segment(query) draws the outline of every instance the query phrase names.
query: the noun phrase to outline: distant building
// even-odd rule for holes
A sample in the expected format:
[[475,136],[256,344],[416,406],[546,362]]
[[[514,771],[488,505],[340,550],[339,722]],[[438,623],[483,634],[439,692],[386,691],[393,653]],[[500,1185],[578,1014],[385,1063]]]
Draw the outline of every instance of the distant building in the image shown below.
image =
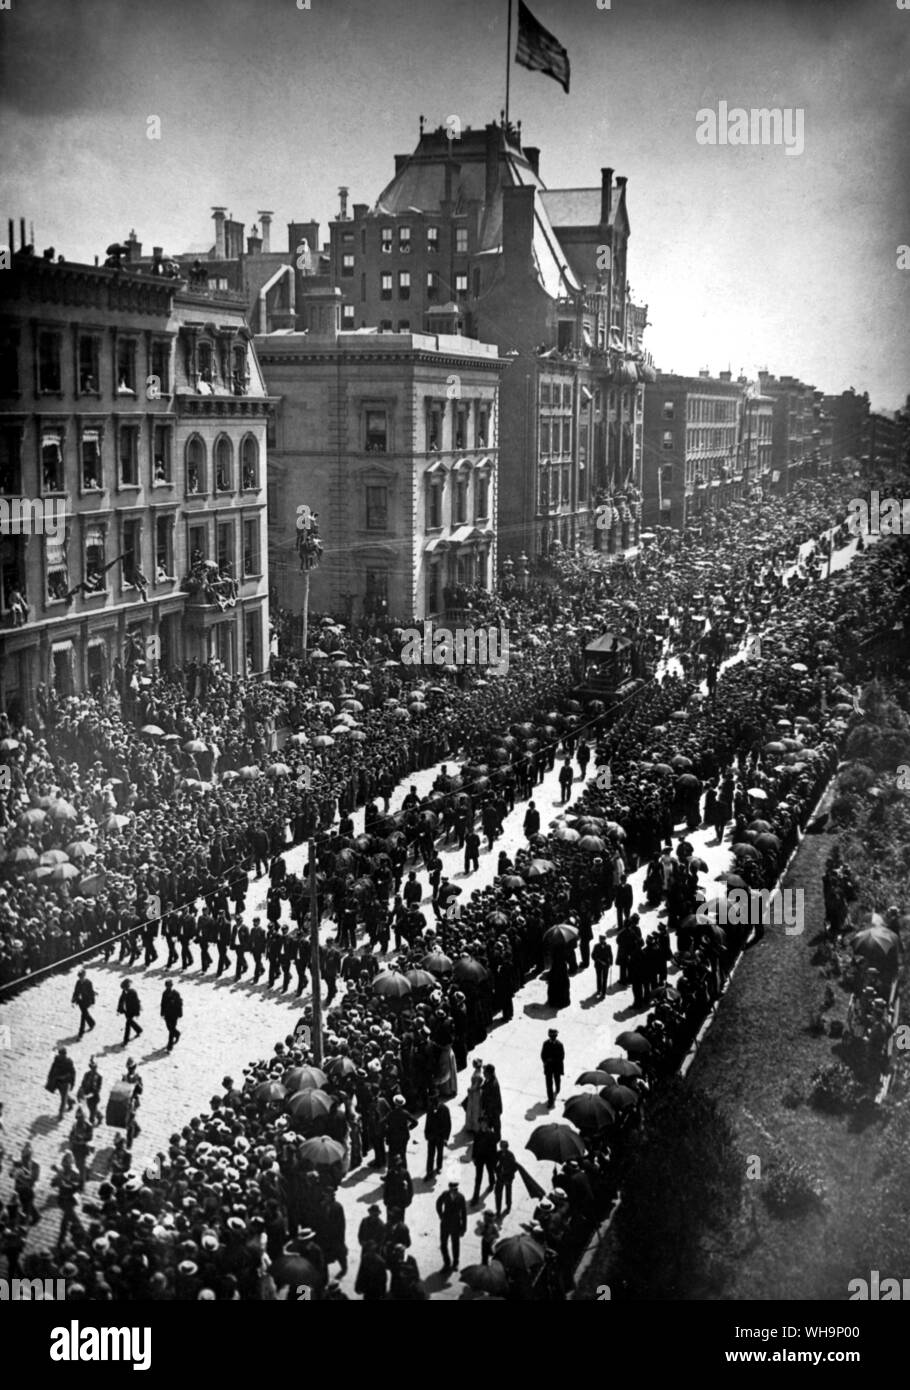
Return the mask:
[[[298,509],[305,504],[317,515],[324,558],[311,575],[311,606],[350,617],[436,617],[461,606],[460,590],[475,585],[491,589],[495,572],[499,430],[498,389],[505,363],[494,347],[456,334],[345,332],[337,330],[338,304],[318,295],[306,305],[319,319],[307,332],[280,331],[256,338],[257,353],[273,395],[281,398],[275,416],[275,442],[269,453],[269,524],[270,574],[281,606],[301,611],[304,579],[296,549]],[[336,327],[326,332],[317,329],[334,312]]]
[[784,496],[801,476],[809,476],[813,467],[813,455],[818,447],[815,416],[815,388],[791,376],[775,377],[765,370],[759,373],[761,392],[773,400],[773,442],[771,483],[774,492]]
[[706,369],[695,377],[658,372],[656,383],[646,392],[644,417],[643,524],[647,530],[666,525],[680,530],[703,523],[709,513],[717,513],[736,503],[749,500],[762,485],[770,463],[771,402],[761,395],[747,396],[745,380],[734,381],[729,370],[713,378]]
[[[20,247],[0,282],[0,515],[9,522],[15,500],[32,506],[27,527],[4,524],[0,538],[0,705],[28,712],[39,682],[66,694],[101,688],[131,672],[138,661],[171,666],[196,657],[219,656],[232,672],[263,668],[267,657],[267,575],[265,571],[265,439],[268,402],[244,319],[243,304],[212,292],[188,291],[182,278],[128,268],[118,253],[104,267],[55,262]],[[196,601],[182,585],[190,570],[191,524],[212,536],[208,554],[215,554],[215,527],[229,515],[237,529],[232,559],[236,586],[221,607],[211,583]],[[191,369],[187,346],[192,335],[211,350],[204,369]],[[35,517],[59,508],[60,532],[39,531]],[[216,460],[231,460],[230,489],[217,489]],[[201,470],[195,492],[187,480],[192,459]],[[256,486],[242,483],[255,459]],[[210,605],[219,617],[212,623],[198,611]],[[259,551],[249,550],[255,530]]]

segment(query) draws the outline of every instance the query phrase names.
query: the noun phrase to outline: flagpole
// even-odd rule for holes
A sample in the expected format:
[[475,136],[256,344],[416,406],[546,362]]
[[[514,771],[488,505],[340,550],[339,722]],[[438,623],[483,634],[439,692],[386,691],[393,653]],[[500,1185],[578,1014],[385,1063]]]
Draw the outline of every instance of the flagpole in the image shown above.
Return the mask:
[[506,130],[508,130],[509,120],[510,90],[511,46],[512,16],[512,0],[508,0],[507,46],[506,86],[505,107],[505,122]]

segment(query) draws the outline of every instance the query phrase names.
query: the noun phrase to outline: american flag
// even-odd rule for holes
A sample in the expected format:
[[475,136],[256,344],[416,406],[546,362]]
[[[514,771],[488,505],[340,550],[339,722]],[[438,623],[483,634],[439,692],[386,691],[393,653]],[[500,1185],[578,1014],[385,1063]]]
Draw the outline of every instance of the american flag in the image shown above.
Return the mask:
[[523,2],[519,0],[518,42],[515,61],[532,70],[541,71],[557,80],[569,94],[570,66],[567,51],[538,21]]

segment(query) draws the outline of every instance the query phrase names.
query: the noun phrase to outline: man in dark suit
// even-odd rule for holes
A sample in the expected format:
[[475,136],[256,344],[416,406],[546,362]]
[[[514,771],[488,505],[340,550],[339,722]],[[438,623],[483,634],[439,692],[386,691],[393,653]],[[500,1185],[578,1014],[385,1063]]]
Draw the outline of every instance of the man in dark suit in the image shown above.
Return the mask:
[[164,991],[161,999],[160,1012],[168,1030],[168,1038],[167,1051],[171,1051],[175,1043],[180,1039],[181,1033],[178,1027],[183,1011],[182,999],[179,993],[173,986],[172,980],[168,979],[165,983]]
[[479,865],[480,837],[475,828],[471,827],[467,832],[464,843],[464,870],[465,874],[478,871]]
[[[436,1210],[440,1220],[440,1247],[444,1262],[443,1269],[445,1273],[459,1269],[460,1240],[467,1232],[467,1206],[464,1196],[460,1193],[457,1179],[449,1183],[447,1190],[437,1199]],[[449,1246],[451,1242],[451,1255],[449,1259]]]
[[540,1053],[543,1064],[548,1104],[552,1109],[560,1089],[564,1068],[565,1055],[562,1043],[558,1041],[558,1029],[549,1029],[547,1041],[543,1045]]
[[263,955],[266,949],[267,939],[267,933],[261,923],[261,919],[257,917],[253,921],[253,925],[250,931],[250,948],[255,964],[253,983],[257,983],[264,970],[263,961]]
[[442,1169],[445,1145],[451,1136],[451,1116],[447,1106],[437,1097],[432,1097],[430,1101],[425,1120],[425,1136],[427,1144],[426,1180],[430,1181]]
[[533,800],[529,802],[524,818],[523,827],[525,836],[529,839],[539,832],[541,823],[539,811]]
[[599,998],[604,999],[609,983],[609,977],[613,962],[613,951],[605,935],[601,935],[592,953],[595,969],[597,994]]
[[86,969],[81,969],[79,973],[72,997],[72,1003],[80,1008],[80,1027],[78,1036],[80,1040],[87,1029],[93,1030],[96,1026],[89,1010],[96,1000],[94,988],[87,976]]
[[118,1014],[123,1014],[125,1018],[125,1026],[123,1046],[128,1044],[132,1030],[138,1037],[143,1031],[137,1020],[141,1010],[141,1003],[133,985],[128,979],[121,983],[121,991],[117,1009]]
[[632,885],[624,874],[622,880],[616,888],[615,897],[615,903],[617,915],[617,927],[621,930],[628,922],[634,903],[634,891]]

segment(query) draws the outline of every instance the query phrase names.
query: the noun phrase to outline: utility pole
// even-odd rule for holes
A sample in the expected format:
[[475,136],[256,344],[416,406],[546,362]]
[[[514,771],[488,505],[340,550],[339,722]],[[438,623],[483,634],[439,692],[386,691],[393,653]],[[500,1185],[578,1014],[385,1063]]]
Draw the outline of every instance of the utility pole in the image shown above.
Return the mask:
[[297,535],[296,547],[300,558],[301,569],[304,575],[302,652],[305,659],[307,655],[308,641],[308,618],[310,583],[310,573],[321,563],[322,547],[319,536],[318,513],[312,512],[308,505],[300,504],[297,508],[297,515],[296,519]]
[[319,929],[320,925],[316,871],[316,858],[314,841],[310,838],[308,851],[309,890],[311,934],[311,966],[313,1001],[313,1025],[312,1048],[315,1066],[321,1067],[323,1059],[323,1047],[320,948]]

